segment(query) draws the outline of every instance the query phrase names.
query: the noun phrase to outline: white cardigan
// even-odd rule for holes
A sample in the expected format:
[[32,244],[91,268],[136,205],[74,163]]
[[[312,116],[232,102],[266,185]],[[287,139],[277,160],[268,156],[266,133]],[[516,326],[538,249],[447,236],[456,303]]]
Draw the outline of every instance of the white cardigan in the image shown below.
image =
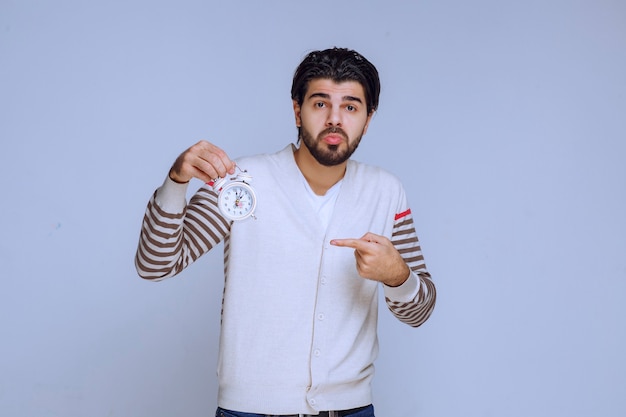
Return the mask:
[[216,194],[208,187],[201,188],[186,206],[186,187],[167,179],[148,205],[136,260],[137,270],[142,277],[156,280],[174,275],[224,239],[225,277],[218,372],[219,382],[219,407],[240,411],[267,414],[314,414],[321,410],[337,410],[354,408],[372,403],[370,384],[378,349],[377,337],[378,283],[358,276],[353,250],[329,245],[329,240],[337,238],[359,238],[368,231],[388,237],[404,257],[412,272],[408,281],[396,288],[383,286],[388,306],[398,318],[417,328],[430,316],[435,302],[435,289],[425,266],[402,185],[396,178],[382,169],[350,160],[328,229],[322,227],[303,187],[302,176],[293,157],[294,146],[290,145],[278,153],[238,159],[237,164],[253,176],[253,185],[258,197],[256,217],[230,224],[221,218],[215,206]]

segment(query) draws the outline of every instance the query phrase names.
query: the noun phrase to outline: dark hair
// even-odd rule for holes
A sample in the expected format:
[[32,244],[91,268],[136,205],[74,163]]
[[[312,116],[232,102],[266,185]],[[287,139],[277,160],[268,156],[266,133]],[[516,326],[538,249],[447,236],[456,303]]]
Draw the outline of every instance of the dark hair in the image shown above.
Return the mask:
[[363,86],[367,107],[368,115],[377,109],[380,91],[380,82],[377,69],[365,57],[353,50],[335,47],[335,48],[312,52],[307,55],[295,71],[291,91],[291,97],[301,106],[310,81],[321,78],[330,79],[336,82],[353,81],[359,82]]

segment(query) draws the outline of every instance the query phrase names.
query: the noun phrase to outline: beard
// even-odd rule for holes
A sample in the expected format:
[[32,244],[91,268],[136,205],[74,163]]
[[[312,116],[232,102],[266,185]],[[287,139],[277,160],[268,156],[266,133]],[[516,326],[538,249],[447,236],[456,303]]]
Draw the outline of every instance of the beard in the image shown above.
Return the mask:
[[[316,139],[312,135],[305,127],[299,127],[299,138],[307,148],[311,154],[321,165],[328,166],[333,166],[338,165],[348,160],[356,150],[364,133],[362,133],[351,142],[346,134],[341,128],[335,127],[328,128],[319,133]],[[329,134],[338,134],[343,137],[347,144],[347,148],[340,150],[340,145],[330,145],[323,142],[323,138]]]

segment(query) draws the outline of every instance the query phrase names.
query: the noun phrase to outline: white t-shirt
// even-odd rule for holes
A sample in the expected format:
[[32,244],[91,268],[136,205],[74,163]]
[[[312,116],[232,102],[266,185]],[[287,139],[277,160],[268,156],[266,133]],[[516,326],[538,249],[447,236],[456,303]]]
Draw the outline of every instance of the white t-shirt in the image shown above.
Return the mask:
[[332,216],[335,205],[343,180],[339,181],[334,185],[323,195],[317,195],[312,189],[306,180],[303,175],[302,179],[304,186],[307,191],[308,198],[318,215],[321,223],[325,230],[327,228]]

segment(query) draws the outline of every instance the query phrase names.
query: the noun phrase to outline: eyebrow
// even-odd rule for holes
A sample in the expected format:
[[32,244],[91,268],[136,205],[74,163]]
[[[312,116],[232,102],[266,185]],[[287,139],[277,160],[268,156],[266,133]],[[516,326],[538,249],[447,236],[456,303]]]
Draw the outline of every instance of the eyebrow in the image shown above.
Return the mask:
[[[353,96],[347,95],[342,97],[342,101],[351,101],[355,102],[362,103],[362,102],[361,98]],[[312,98],[318,97],[326,99],[330,99],[330,95],[325,93],[313,93],[307,98],[311,99]]]

